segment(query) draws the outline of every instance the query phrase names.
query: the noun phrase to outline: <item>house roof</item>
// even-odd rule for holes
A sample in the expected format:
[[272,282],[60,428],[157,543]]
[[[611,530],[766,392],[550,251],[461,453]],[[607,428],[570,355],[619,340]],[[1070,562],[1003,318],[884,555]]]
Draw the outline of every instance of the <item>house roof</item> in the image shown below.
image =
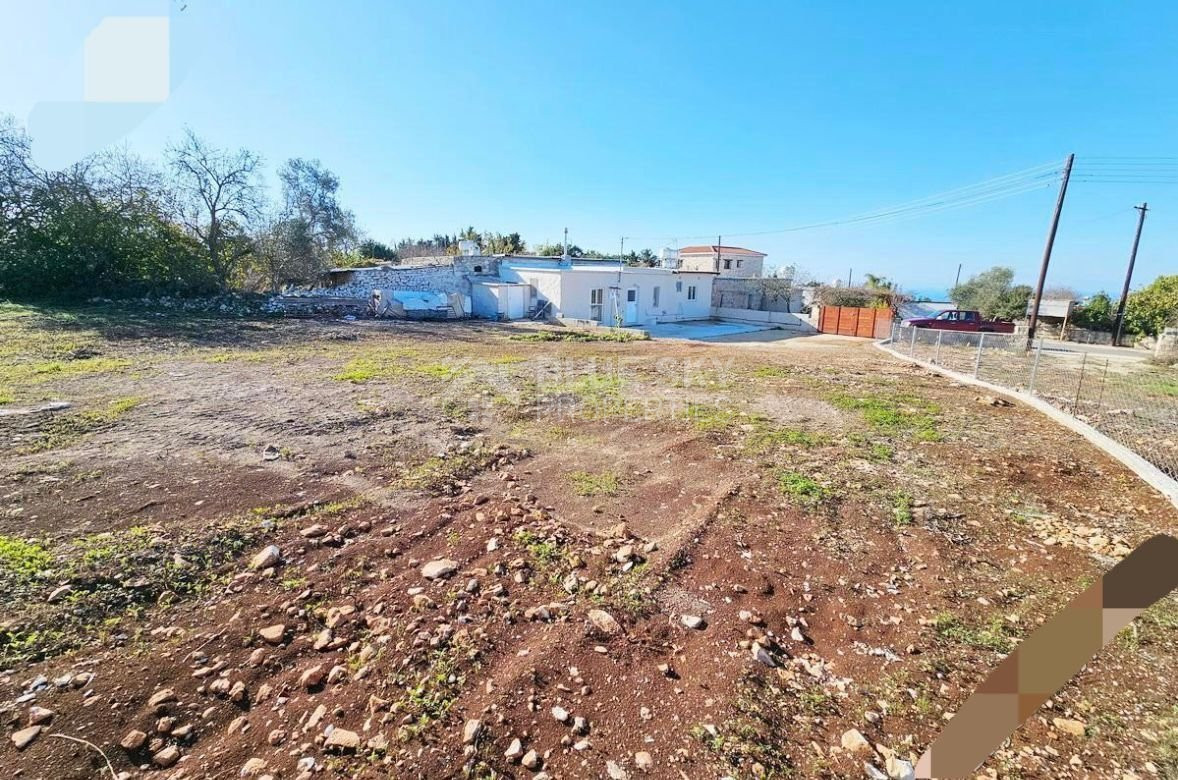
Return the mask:
[[767,254],[744,248],[731,246],[703,245],[693,246],[684,247],[679,250],[680,255],[708,254],[713,255],[718,251],[722,254],[754,256],[757,257],[765,257]]

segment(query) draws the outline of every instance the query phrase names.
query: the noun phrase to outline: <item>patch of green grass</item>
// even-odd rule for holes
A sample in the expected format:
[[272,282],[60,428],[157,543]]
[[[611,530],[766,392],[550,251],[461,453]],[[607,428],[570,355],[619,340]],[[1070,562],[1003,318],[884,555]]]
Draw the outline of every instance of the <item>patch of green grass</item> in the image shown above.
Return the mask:
[[597,473],[582,471],[576,471],[567,475],[576,495],[584,497],[607,496],[616,496],[620,488],[620,481],[616,473],[608,471]]
[[35,385],[54,380],[89,374],[114,372],[132,365],[131,360],[96,356],[82,359],[68,360],[53,360],[30,362],[13,362],[0,365],[0,383],[7,385]]
[[909,526],[913,523],[912,500],[908,494],[902,491],[898,491],[892,495],[892,511],[894,523],[898,527],[904,527]]
[[466,369],[465,366],[437,362],[417,364],[412,367],[412,372],[425,377],[442,380],[450,380],[465,373]]
[[752,377],[765,379],[780,378],[788,377],[790,372],[786,369],[782,367],[771,365],[762,365],[755,368],[751,373]]
[[868,459],[878,462],[887,462],[893,460],[894,456],[894,452],[893,448],[884,443],[876,442],[870,445],[867,451]]
[[556,540],[547,538],[527,529],[520,529],[513,534],[513,541],[525,548],[532,557],[540,566],[544,567],[558,563],[562,558],[563,554],[561,546]]
[[611,328],[599,330],[544,330],[512,335],[510,340],[529,342],[561,342],[565,341],[582,342],[622,342],[643,341],[651,339],[649,334],[644,331],[637,331]]
[[26,453],[39,452],[68,446],[83,437],[98,430],[108,427],[142,403],[143,399],[139,397],[127,397],[111,401],[105,408],[74,413],[58,414],[47,419],[41,430],[38,438],[22,451]]
[[776,481],[780,490],[787,496],[797,502],[807,506],[816,506],[830,499],[833,495],[832,491],[815,480],[797,472],[789,470],[779,470],[776,475]]
[[755,454],[762,454],[785,447],[792,447],[811,448],[828,443],[828,438],[822,435],[791,428],[772,428],[759,426],[748,437],[745,449],[749,452]]
[[15,400],[15,396],[8,390],[4,388],[0,388],[0,405],[12,404]]
[[969,626],[951,613],[943,612],[935,617],[933,627],[937,636],[943,639],[963,643],[978,649],[988,650],[1000,653],[1009,653],[1012,647],[1008,626],[1000,616],[994,616],[986,625],[976,626]]
[[730,409],[704,404],[689,402],[686,407],[684,416],[696,429],[705,432],[716,432],[726,430],[734,425],[738,417],[738,413]]
[[15,537],[0,534],[0,570],[21,579],[31,578],[43,570],[49,567],[52,562],[52,556],[40,544]]
[[1144,383],[1144,390],[1148,393],[1159,395],[1166,397],[1178,397],[1178,379],[1160,378]]
[[855,396],[844,393],[835,393],[828,397],[829,402],[840,409],[859,411],[870,427],[892,435],[908,433],[919,441],[938,441],[941,437],[936,427],[936,415],[940,413],[939,407],[929,402],[906,395],[888,396],[869,395],[865,396]]

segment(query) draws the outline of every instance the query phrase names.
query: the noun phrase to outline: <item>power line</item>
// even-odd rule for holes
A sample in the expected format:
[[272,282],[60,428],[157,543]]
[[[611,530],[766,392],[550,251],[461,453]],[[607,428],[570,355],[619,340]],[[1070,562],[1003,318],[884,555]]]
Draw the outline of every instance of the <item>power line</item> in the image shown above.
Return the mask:
[[[1059,174],[1059,163],[1047,163],[891,206],[842,218],[767,230],[745,231],[727,231],[723,234],[732,237],[746,237],[779,234],[852,224],[875,224],[952,209],[972,206],[1050,186]],[[656,241],[708,239],[711,235],[685,236],[639,236],[635,240]]]

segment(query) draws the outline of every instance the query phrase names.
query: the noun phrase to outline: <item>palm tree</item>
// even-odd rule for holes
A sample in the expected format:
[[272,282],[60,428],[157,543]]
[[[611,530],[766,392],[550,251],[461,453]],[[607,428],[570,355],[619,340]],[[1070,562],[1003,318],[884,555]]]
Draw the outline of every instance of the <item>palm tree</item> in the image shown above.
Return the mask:
[[895,283],[885,277],[868,273],[865,276],[865,287],[872,290],[883,291],[892,291],[895,287]]

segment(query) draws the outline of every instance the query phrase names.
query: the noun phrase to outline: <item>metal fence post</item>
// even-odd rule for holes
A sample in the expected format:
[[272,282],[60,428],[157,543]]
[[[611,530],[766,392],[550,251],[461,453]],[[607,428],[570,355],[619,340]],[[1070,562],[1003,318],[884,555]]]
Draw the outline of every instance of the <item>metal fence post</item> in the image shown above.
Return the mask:
[[943,333],[945,331],[938,330],[938,332],[935,350],[933,361],[933,363],[938,364],[940,363],[940,356]]
[[1104,371],[1097,402],[1097,412],[1101,411],[1102,407],[1103,399],[1109,368],[1109,359],[1106,358]]
[[915,356],[915,343],[917,331],[918,330],[915,326],[911,328],[910,352],[910,356]]
[[982,359],[982,351],[986,333],[979,333],[978,350],[975,358],[975,362],[973,374],[974,378],[978,378]]
[[1042,352],[1043,341],[1039,338],[1037,345],[1030,378],[1028,390],[1029,394],[1034,395],[1035,387],[1039,365]]
[[1082,361],[1075,398],[1073,403],[1072,414],[1075,415],[1080,398],[1087,358],[1087,351],[1083,355]]

